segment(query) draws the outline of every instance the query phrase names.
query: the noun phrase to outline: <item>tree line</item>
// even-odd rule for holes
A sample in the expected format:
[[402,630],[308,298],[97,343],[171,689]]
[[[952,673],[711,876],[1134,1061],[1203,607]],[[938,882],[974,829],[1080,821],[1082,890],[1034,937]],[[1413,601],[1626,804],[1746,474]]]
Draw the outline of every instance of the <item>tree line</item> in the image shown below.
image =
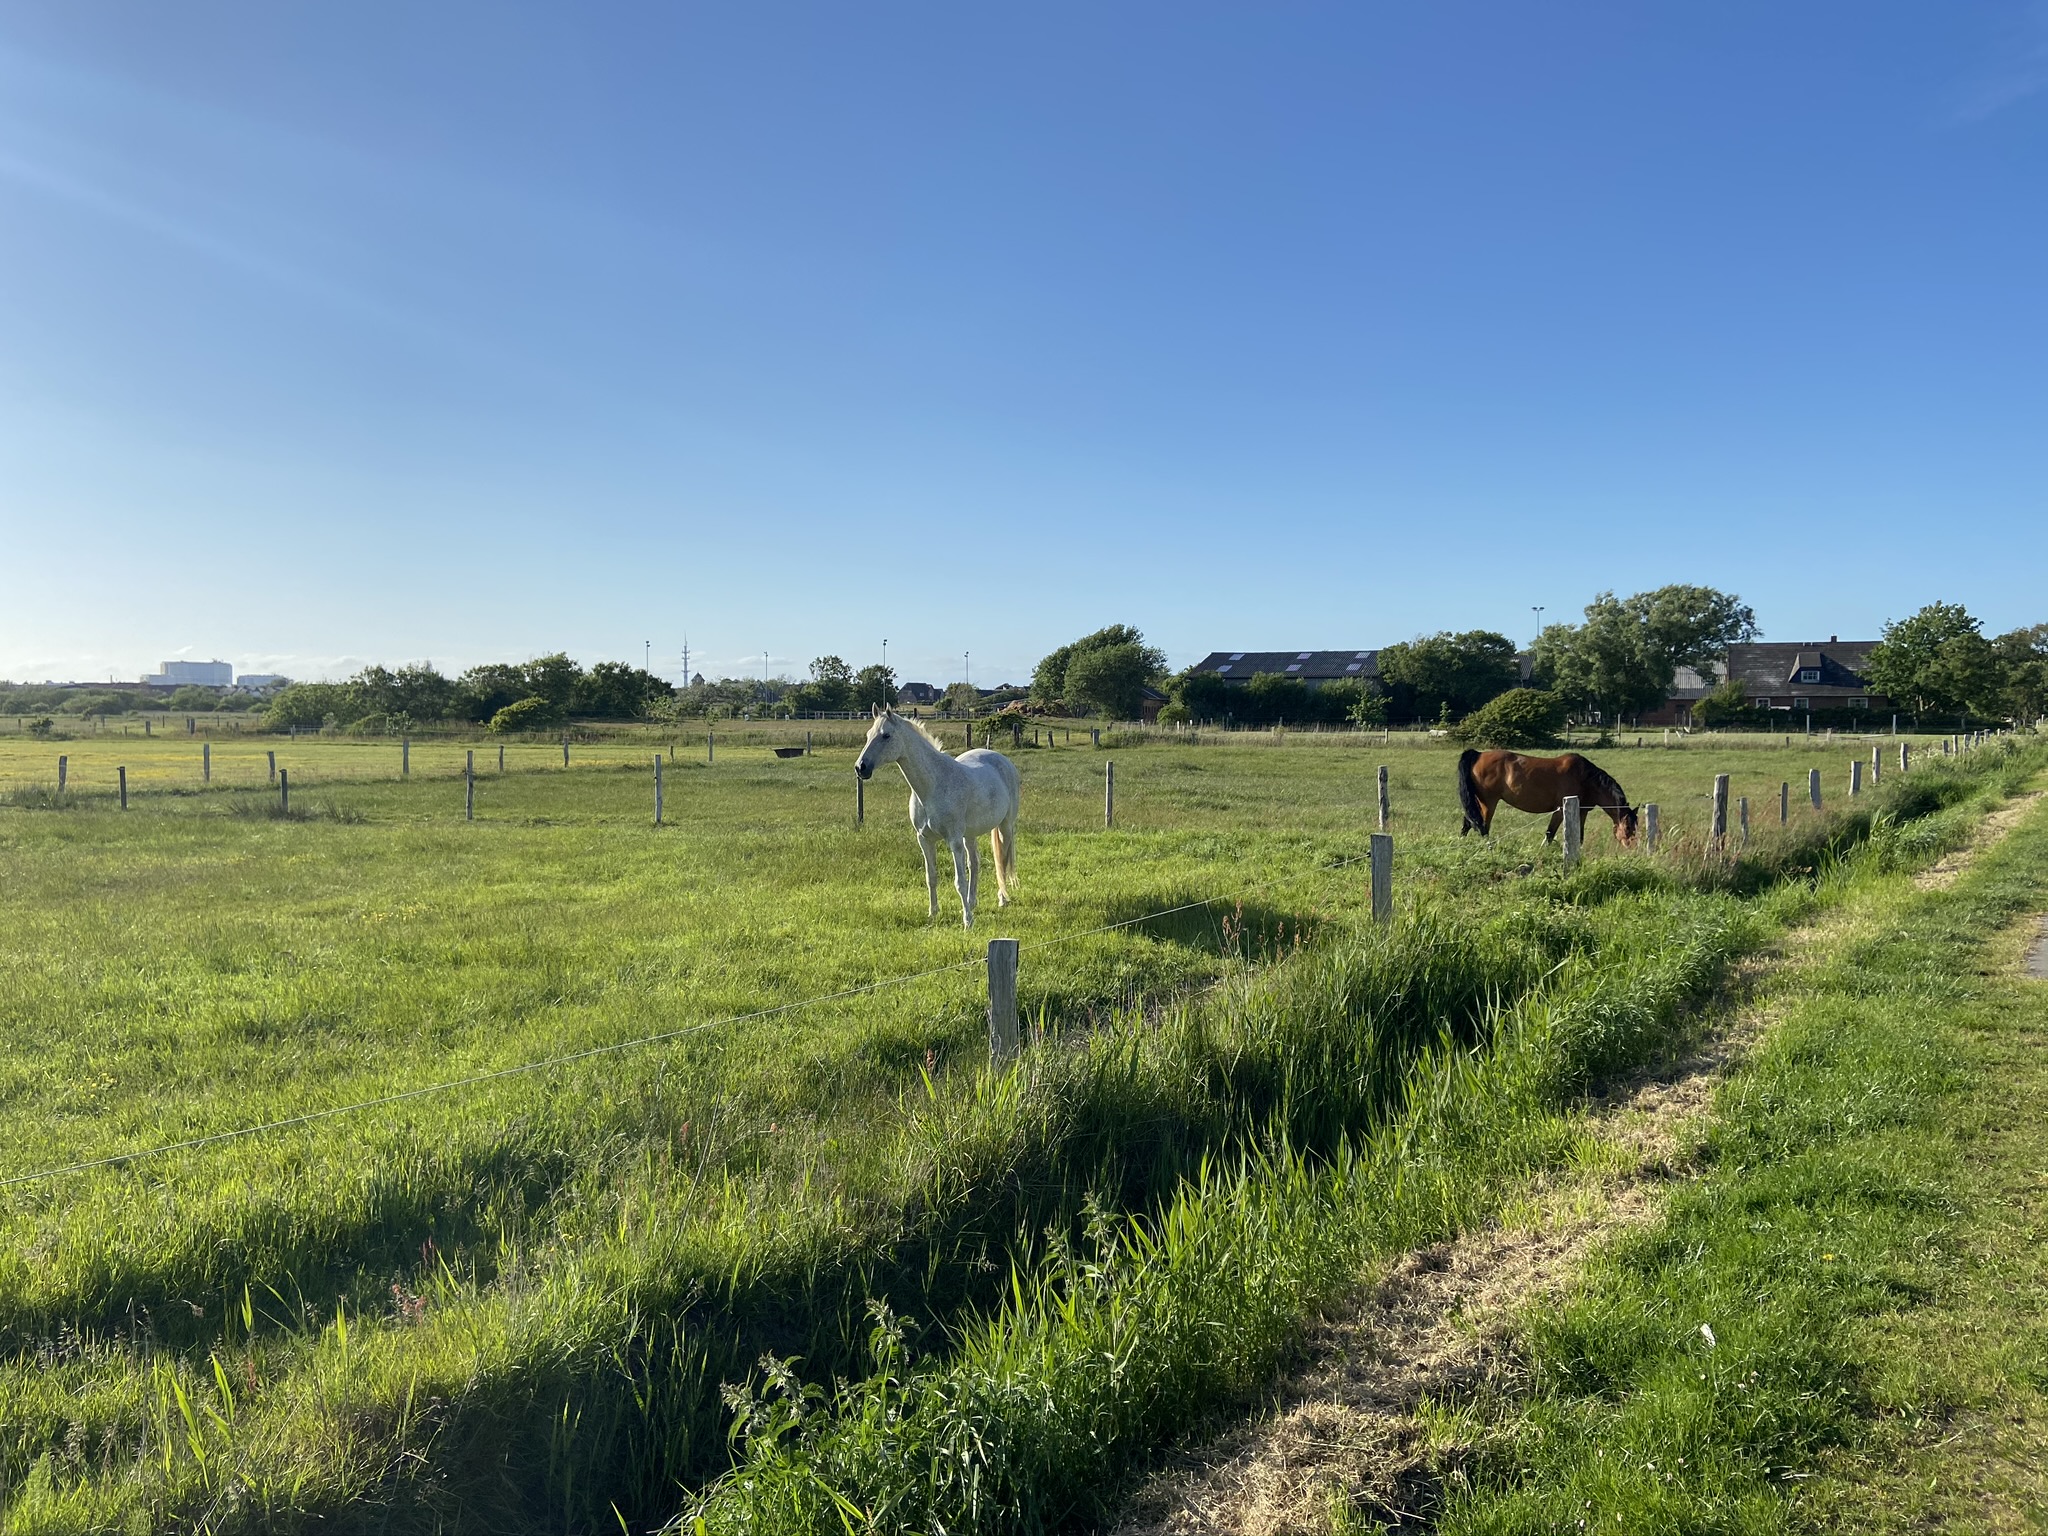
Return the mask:
[[[1527,678],[1512,639],[1493,631],[1440,632],[1380,649],[1375,681],[1336,680],[1314,689],[1296,677],[1262,673],[1242,683],[1192,668],[1169,675],[1163,655],[1132,625],[1111,625],[1054,650],[1035,668],[1029,703],[1042,712],[1137,718],[1149,690],[1162,698],[1161,720],[1261,725],[1277,723],[1431,724],[1449,727],[1494,704],[1507,732],[1538,736],[1573,719],[1618,722],[1659,707],[1670,698],[1681,668],[1709,682],[1732,646],[1761,638],[1756,614],[1738,595],[1703,586],[1672,584],[1623,598],[1604,591],[1587,604],[1579,621],[1546,625],[1530,648]],[[1986,637],[1980,622],[1959,605],[1936,601],[1906,619],[1888,623],[1862,670],[1873,694],[1889,697],[1915,716],[1955,716],[2030,723],[2048,714],[2048,623]],[[1769,713],[1751,707],[1742,681],[1733,678],[1707,693],[1693,712],[1702,725],[1766,724]]]

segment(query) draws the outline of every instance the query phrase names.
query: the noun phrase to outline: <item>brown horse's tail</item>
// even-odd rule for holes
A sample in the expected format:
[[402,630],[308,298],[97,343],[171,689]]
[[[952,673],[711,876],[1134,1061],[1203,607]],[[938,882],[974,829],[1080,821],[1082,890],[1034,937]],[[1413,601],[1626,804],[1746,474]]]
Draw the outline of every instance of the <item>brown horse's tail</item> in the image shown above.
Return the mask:
[[1483,836],[1487,835],[1487,826],[1472,768],[1481,754],[1477,749],[1467,749],[1460,756],[1457,767],[1458,791],[1467,826],[1477,829]]

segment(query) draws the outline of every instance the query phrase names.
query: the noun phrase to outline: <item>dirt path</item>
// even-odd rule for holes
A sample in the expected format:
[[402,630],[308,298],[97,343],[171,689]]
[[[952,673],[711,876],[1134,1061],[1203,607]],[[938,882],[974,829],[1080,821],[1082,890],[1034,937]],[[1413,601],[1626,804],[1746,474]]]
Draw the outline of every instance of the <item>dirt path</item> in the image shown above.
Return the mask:
[[[1575,1167],[1540,1180],[1492,1228],[1403,1257],[1377,1276],[1349,1311],[1324,1319],[1308,1340],[1309,1364],[1279,1388],[1266,1412],[1162,1470],[1131,1504],[1116,1536],[1194,1536],[1201,1532],[1248,1536],[1323,1536],[1340,1506],[1397,1530],[1427,1527],[1434,1513],[1443,1477],[1456,1466],[1456,1448],[1432,1443],[1420,1408],[1426,1403],[1512,1389],[1517,1366],[1508,1344],[1510,1322],[1528,1304],[1564,1291],[1594,1245],[1655,1218],[1671,1183],[1688,1177],[1712,1096],[1731,1065],[1770,1028],[1771,1013],[1750,999],[1761,976],[1826,943],[1846,916],[1831,913],[1741,969],[1720,1026],[1698,1052],[1622,1087],[1590,1109],[1587,1151]],[[1970,844],[1914,878],[1923,889],[1950,885],[1977,854],[2011,830],[2040,797],[2036,791],[1987,815]]]

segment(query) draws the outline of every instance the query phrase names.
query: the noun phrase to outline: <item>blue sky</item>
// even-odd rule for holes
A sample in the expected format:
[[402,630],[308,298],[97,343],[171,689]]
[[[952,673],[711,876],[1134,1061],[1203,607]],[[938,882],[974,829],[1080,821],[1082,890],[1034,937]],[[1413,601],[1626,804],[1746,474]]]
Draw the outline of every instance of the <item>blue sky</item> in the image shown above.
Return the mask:
[[1437,628],[1497,627],[1520,639],[1603,590],[1699,580],[1743,593],[1773,638],[1864,634],[1936,597],[1965,602],[1996,631],[2048,615],[2048,4],[1937,4],[727,4],[0,4],[0,677],[131,676],[178,655],[314,676],[427,657],[446,668],[558,649],[678,668],[685,633],[703,670],[800,672],[821,651],[935,680],[1021,678],[1045,649],[1106,622],[1135,622],[1182,664],[1213,648],[1369,647]]

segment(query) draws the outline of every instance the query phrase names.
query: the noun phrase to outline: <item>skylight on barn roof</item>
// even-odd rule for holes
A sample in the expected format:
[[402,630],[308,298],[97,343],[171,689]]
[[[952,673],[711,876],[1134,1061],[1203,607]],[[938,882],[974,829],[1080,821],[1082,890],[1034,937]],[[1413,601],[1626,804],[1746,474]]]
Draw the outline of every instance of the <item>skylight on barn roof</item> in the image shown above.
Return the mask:
[[1242,661],[1247,653],[1232,653],[1230,658],[1232,662]]
[[1297,661],[1305,661],[1309,659],[1313,653],[1305,651],[1297,654]]

